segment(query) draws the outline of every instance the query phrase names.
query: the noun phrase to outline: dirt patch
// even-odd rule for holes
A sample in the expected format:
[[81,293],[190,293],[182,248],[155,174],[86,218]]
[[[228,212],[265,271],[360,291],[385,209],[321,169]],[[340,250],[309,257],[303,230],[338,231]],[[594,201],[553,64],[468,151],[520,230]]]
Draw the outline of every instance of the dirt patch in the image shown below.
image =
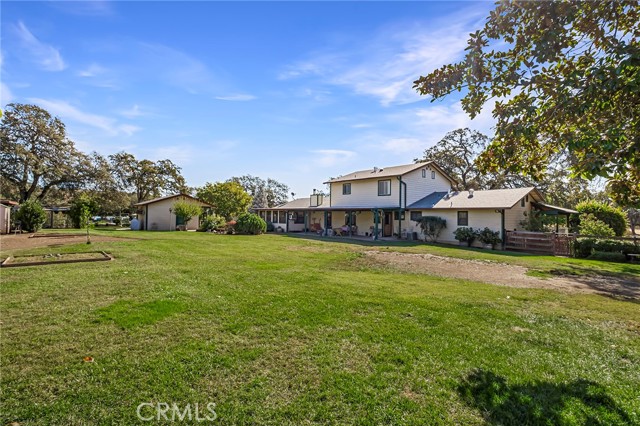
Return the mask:
[[590,293],[603,294],[609,296],[640,300],[640,280],[600,276],[562,276],[543,279],[526,275],[528,269],[521,266],[482,260],[474,260],[462,259],[426,254],[416,254],[392,252],[364,251],[365,261],[370,264],[380,265],[407,272],[416,273],[422,273],[450,278],[456,278],[518,288],[540,288],[557,290],[567,292]]
[[[37,236],[32,238],[30,234],[18,234],[2,235],[0,238],[0,251],[17,250],[44,247],[52,247],[71,244],[77,244],[86,242],[86,235],[80,234],[44,234],[36,234]],[[91,242],[116,241],[123,241],[123,238],[97,235],[91,235]]]

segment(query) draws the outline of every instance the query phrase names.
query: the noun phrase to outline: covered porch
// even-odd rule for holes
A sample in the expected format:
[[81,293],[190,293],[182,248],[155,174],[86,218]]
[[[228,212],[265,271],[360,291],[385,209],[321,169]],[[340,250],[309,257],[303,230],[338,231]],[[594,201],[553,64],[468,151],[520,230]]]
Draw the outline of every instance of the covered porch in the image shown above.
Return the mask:
[[560,221],[564,222],[565,228],[564,229],[568,230],[569,226],[569,219],[571,214],[578,214],[578,211],[566,208],[551,205],[540,202],[533,201],[532,206],[539,212],[547,216],[555,217],[555,232],[560,234]]

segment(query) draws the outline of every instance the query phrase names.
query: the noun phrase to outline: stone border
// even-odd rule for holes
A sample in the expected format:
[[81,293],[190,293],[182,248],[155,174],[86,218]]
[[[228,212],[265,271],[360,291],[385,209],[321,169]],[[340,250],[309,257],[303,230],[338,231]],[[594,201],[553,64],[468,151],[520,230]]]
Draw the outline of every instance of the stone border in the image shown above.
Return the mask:
[[[1,268],[10,267],[35,266],[58,264],[81,263],[92,262],[105,261],[109,261],[114,260],[112,256],[103,251],[94,251],[92,252],[82,252],[85,253],[98,253],[102,254],[102,257],[98,257],[94,259],[75,259],[69,260],[47,261],[39,261],[20,263],[11,263],[15,257],[32,257],[37,255],[11,256],[7,257],[0,265]],[[76,253],[67,253],[70,254],[78,254]]]

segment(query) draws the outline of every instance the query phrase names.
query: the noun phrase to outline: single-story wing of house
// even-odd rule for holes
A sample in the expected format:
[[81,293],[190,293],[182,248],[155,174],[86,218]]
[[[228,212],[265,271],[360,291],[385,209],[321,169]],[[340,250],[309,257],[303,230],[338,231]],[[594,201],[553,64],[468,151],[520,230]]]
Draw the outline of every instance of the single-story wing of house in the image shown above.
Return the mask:
[[181,193],[162,197],[134,204],[137,208],[138,218],[140,222],[139,230],[146,230],[170,231],[181,230],[198,230],[200,223],[200,217],[198,216],[191,218],[188,223],[184,223],[181,217],[176,216],[172,206],[177,202],[182,201],[191,202],[201,206],[203,213],[209,210],[213,209],[213,205],[186,194]]
[[374,238],[395,236],[408,239],[416,233],[422,238],[418,221],[421,216],[437,216],[446,220],[446,228],[441,234],[438,241],[456,243],[454,232],[458,227],[489,228],[498,232],[503,240],[506,230],[523,230],[522,223],[533,210],[541,210],[547,214],[566,215],[576,212],[545,204],[543,195],[534,187],[508,189],[457,191],[453,189],[457,182],[433,161],[358,171],[327,181],[331,192],[327,195],[315,191],[309,198],[300,198],[276,207],[255,209],[257,214],[283,232],[313,232],[323,235],[343,235],[368,236]]

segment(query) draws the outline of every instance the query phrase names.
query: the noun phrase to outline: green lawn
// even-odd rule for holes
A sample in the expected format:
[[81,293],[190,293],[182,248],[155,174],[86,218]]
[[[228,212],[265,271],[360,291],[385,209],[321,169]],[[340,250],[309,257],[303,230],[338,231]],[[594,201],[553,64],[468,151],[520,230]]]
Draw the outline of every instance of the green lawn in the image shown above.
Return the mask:
[[[1,425],[19,421],[19,425],[154,424],[137,420],[136,409],[140,403],[216,404],[216,424],[279,425],[324,424],[390,425],[467,424],[621,425],[640,424],[640,304],[596,295],[567,294],[546,290],[520,289],[383,270],[363,270],[358,252],[367,246],[273,235],[255,236],[226,236],[196,233],[125,233],[121,235],[140,239],[93,243],[90,250],[104,250],[115,256],[115,261],[3,269],[0,288],[1,340]],[[481,258],[521,264],[542,271],[565,269],[585,273],[640,274],[640,267],[537,256],[518,256],[434,246],[383,243],[382,249]],[[55,248],[56,253],[88,250],[85,244]],[[36,249],[21,253],[48,253],[51,249]],[[85,356],[93,357],[96,362],[83,362]]]

